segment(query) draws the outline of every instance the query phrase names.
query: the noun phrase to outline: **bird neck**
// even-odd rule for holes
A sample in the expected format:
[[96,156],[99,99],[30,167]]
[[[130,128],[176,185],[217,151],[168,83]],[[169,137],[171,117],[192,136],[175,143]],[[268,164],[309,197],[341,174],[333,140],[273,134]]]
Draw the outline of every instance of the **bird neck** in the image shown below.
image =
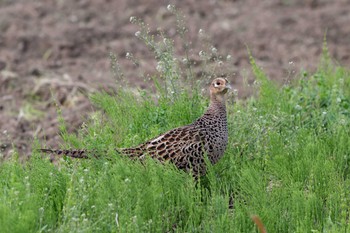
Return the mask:
[[225,96],[223,95],[211,94],[210,103],[209,107],[207,111],[209,113],[219,114],[226,113]]

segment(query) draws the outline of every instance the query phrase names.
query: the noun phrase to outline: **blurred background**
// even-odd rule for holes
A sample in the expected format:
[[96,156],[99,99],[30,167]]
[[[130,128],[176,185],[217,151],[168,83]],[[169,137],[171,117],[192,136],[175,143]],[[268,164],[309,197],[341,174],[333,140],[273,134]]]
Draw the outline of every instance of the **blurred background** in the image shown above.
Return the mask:
[[[228,76],[241,98],[245,98],[252,94],[249,89],[243,87],[244,83],[254,83],[249,64],[248,47],[258,63],[270,77],[281,84],[289,82],[304,70],[311,72],[317,68],[322,52],[322,46],[325,32],[330,53],[336,62],[348,67],[350,63],[350,2],[346,0],[266,0],[262,1],[250,0],[168,1],[150,0],[146,1],[124,0],[78,0],[74,1],[62,0],[0,0],[0,155],[5,158],[15,149],[22,155],[29,155],[33,138],[37,138],[48,147],[59,147],[61,140],[59,136],[56,102],[61,109],[69,131],[75,132],[93,109],[88,98],[88,93],[101,89],[115,88],[118,83],[111,69],[109,53],[114,53],[120,65],[120,70],[133,88],[143,89],[152,88],[146,78],[152,75],[157,75],[157,63],[152,52],[134,35],[140,28],[130,22],[131,15],[142,19],[155,35],[160,28],[170,38],[176,37],[176,17],[167,10],[167,5],[173,3],[184,16],[188,30],[185,39],[189,44],[189,53],[196,77],[203,76],[203,63],[198,55],[206,45],[208,50],[215,48],[215,53],[229,61],[221,72]],[[184,55],[183,43],[175,41],[175,49],[180,58]],[[127,52],[137,59],[137,66],[126,56]]]

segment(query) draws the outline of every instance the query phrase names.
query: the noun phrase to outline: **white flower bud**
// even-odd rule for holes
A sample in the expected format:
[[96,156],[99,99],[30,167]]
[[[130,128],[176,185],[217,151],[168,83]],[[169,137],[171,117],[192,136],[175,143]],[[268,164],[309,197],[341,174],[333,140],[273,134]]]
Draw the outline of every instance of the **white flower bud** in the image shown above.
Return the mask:
[[130,18],[130,22],[133,23],[137,22],[136,21],[136,17],[135,16],[131,16]]
[[126,58],[130,60],[132,58],[132,54],[128,52],[126,54]]
[[303,109],[302,108],[300,105],[296,105],[295,108],[295,109],[299,111]]
[[159,72],[164,72],[164,65],[162,61],[159,61],[157,65],[156,70]]
[[170,4],[167,6],[167,10],[171,12],[174,12],[175,10],[175,6]]

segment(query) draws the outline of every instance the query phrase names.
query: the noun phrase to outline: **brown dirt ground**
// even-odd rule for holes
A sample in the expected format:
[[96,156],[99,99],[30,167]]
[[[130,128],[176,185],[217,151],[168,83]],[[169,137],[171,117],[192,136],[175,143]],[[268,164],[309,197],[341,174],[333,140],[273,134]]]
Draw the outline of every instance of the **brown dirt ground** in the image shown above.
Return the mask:
[[[116,83],[110,70],[109,52],[114,52],[117,56],[126,77],[135,88],[149,88],[143,77],[149,74],[157,74],[155,57],[148,50],[135,36],[138,27],[129,22],[130,16],[137,16],[149,24],[153,33],[160,27],[171,37],[176,35],[175,18],[165,9],[170,1],[100,0],[79,0],[75,1],[61,0],[39,0],[35,1],[17,0],[0,0],[0,156],[7,157],[15,148],[23,155],[29,155],[33,138],[37,138],[47,146],[57,147],[61,141],[58,133],[56,108],[53,98],[59,103],[70,131],[76,131],[93,109],[86,94],[101,88],[115,87]],[[192,60],[196,62],[195,71],[199,76],[204,73],[198,54],[204,43],[198,35],[199,29],[204,29],[212,44],[223,57],[232,55],[231,66],[224,68],[230,70],[230,78],[242,99],[249,94],[242,86],[244,77],[250,82],[254,79],[250,72],[246,45],[248,45],[258,63],[271,78],[278,80],[282,83],[287,81],[302,69],[313,70],[317,66],[322,50],[322,42],[326,29],[328,45],[331,54],[341,65],[350,66],[350,3],[346,0],[268,0],[261,1],[251,0],[219,0],[201,1],[189,0],[177,2],[177,6],[185,14],[189,32],[187,36],[192,48],[189,52]],[[139,58],[140,64],[137,68],[125,56],[126,52],[132,52],[134,56]],[[181,58],[183,54],[182,43],[176,43],[176,50]],[[218,71],[224,73],[223,69]]]

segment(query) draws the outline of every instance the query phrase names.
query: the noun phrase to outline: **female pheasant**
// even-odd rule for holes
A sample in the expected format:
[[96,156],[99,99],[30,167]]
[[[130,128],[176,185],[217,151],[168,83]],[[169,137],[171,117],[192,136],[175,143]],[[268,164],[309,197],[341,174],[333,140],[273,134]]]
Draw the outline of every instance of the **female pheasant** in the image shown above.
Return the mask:
[[[171,161],[178,168],[190,172],[195,176],[206,174],[206,169],[204,157],[206,155],[212,164],[215,164],[223,155],[228,142],[228,135],[225,100],[225,95],[230,87],[227,79],[221,78],[216,78],[211,82],[210,89],[210,104],[206,112],[198,119],[191,124],[173,129],[133,148],[129,148],[115,149],[119,153],[134,158],[143,159],[146,155],[161,162]],[[89,151],[83,150],[66,150],[40,149],[41,152],[63,155],[75,158],[89,158]]]

